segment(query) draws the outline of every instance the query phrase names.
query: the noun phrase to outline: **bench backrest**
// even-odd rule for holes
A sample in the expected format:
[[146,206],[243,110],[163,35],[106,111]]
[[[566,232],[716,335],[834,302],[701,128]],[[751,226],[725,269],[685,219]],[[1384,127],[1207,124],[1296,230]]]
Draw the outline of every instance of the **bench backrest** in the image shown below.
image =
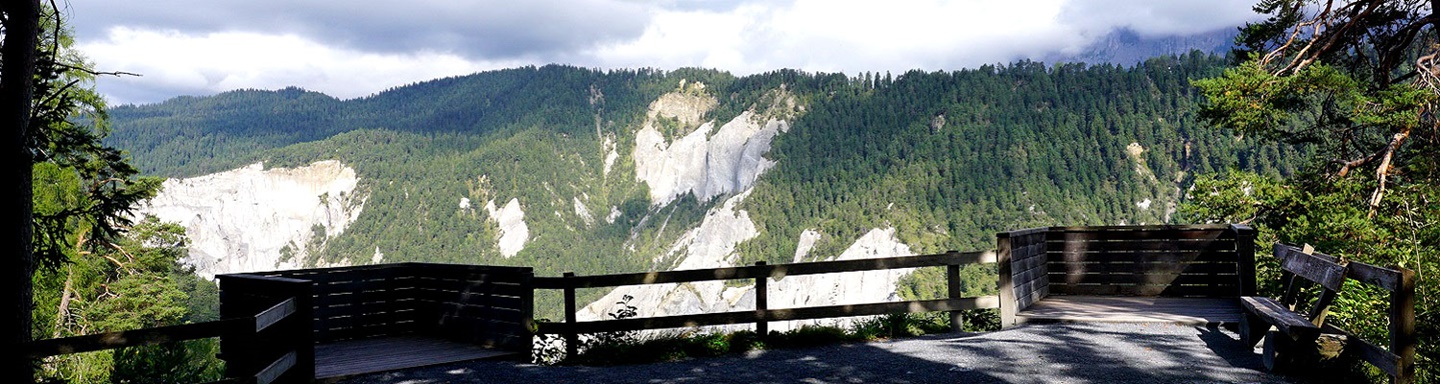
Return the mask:
[[1277,244],[1274,249],[1275,256],[1279,261],[1282,269],[1281,280],[1284,293],[1279,302],[1297,312],[1301,312],[1299,305],[1302,291],[1314,285],[1322,287],[1320,294],[1312,301],[1309,309],[1305,311],[1308,319],[1317,326],[1322,325],[1329,308],[1345,280],[1347,267],[1338,258],[1328,255],[1310,252],[1294,246],[1283,244]]

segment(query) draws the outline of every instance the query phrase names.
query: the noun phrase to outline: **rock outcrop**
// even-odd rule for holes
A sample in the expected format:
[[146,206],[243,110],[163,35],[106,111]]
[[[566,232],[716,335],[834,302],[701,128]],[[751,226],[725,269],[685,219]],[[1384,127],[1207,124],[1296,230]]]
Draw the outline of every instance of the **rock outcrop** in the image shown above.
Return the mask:
[[138,214],[154,215],[164,221],[176,222],[185,227],[191,242],[186,262],[194,266],[198,274],[207,278],[220,274],[302,267],[302,261],[331,238],[343,232],[360,214],[367,197],[355,192],[359,180],[352,168],[334,160],[317,162],[304,167],[265,169],[260,162],[235,170],[191,178],[166,180],[161,194],[136,209]]
[[[581,321],[606,320],[626,295],[631,297],[629,304],[637,307],[638,316],[643,317],[754,310],[754,286],[728,287],[721,280],[674,284],[660,284],[620,287],[578,311],[577,318]],[[897,301],[896,286],[900,278],[913,270],[892,270],[788,277],[778,281],[771,280],[768,296],[771,308],[784,308]],[[700,226],[687,233],[671,247],[671,253],[683,253],[683,258],[675,270],[734,267],[734,245],[757,235],[756,229],[747,212],[735,208],[748,194],[748,190],[710,211]],[[913,255],[911,249],[896,238],[894,228],[877,228],[860,237],[839,256],[830,260],[845,260]],[[783,331],[806,325],[847,325],[850,319],[821,319],[771,323],[771,330]],[[716,329],[748,329],[749,325],[735,325]]]
[[524,220],[524,213],[517,197],[512,199],[502,207],[497,208],[493,200],[488,201],[484,208],[489,214],[489,218],[499,225],[497,247],[503,256],[507,258],[512,257],[522,250],[529,239],[529,230]]
[[[787,121],[766,117],[753,111],[745,111],[716,129],[713,121],[701,124],[697,128],[669,143],[658,127],[660,118],[674,118],[684,127],[691,127],[715,105],[714,99],[705,96],[679,91],[663,96],[652,104],[645,124],[636,134],[636,146],[633,153],[637,180],[648,183],[652,205],[664,205],[689,192],[703,202],[724,194],[739,192],[750,187],[760,175],[774,165],[774,161],[764,158],[775,136],[789,129]],[[782,91],[777,97],[786,97]]]

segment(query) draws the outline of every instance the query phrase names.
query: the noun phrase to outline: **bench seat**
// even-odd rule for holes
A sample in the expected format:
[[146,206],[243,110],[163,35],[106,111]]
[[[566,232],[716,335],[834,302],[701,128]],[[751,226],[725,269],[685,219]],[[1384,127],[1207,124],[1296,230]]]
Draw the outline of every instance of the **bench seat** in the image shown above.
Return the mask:
[[[1263,322],[1274,326],[1294,340],[1314,340],[1320,333],[1320,327],[1316,325],[1296,312],[1292,311],[1275,300],[1267,297],[1246,296],[1241,298],[1241,303],[1248,312],[1260,318]],[[1241,330],[1248,330],[1252,328],[1247,325],[1242,325]]]

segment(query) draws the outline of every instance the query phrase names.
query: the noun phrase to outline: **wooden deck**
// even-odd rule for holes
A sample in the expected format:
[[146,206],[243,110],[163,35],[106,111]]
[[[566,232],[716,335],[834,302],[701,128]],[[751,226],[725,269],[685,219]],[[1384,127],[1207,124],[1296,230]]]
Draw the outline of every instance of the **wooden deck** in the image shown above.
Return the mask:
[[1051,295],[1035,303],[1016,315],[1026,321],[1164,323],[1198,325],[1225,323],[1237,324],[1243,315],[1243,311],[1237,298],[1190,298],[1127,296],[1073,296]]
[[401,336],[371,339],[343,341],[317,345],[315,350],[316,356],[315,379],[324,379],[457,362],[514,355],[519,352],[491,349],[476,345],[420,336]]

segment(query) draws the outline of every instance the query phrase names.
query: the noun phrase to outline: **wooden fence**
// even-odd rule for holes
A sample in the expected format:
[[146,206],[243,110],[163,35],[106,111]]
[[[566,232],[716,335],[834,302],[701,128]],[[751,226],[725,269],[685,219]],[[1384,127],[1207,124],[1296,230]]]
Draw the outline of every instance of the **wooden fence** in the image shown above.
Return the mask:
[[233,280],[227,284],[231,287],[252,284],[272,294],[261,297],[233,298],[237,304],[222,308],[222,320],[200,323],[43,340],[29,343],[24,355],[30,359],[52,356],[220,337],[222,353],[227,361],[227,379],[217,383],[244,383],[307,382],[313,379],[313,358],[306,359],[308,353],[313,354],[313,345],[306,336],[310,317],[309,294],[294,282],[277,279],[257,279],[253,280]]
[[[559,334],[565,337],[567,356],[575,356],[578,345],[578,334],[746,323],[756,323],[757,333],[768,333],[767,322],[917,312],[950,311],[952,328],[960,329],[960,310],[1001,307],[996,296],[959,297],[959,268],[964,265],[996,262],[995,252],[952,252],[932,255],[768,265],[761,261],[752,266],[588,276],[576,276],[571,272],[555,278],[538,277],[534,279],[535,288],[564,290],[565,323],[539,323],[537,334]],[[580,322],[575,317],[577,306],[574,292],[578,288],[612,287],[634,285],[729,280],[753,278],[755,286],[755,310]],[[768,280],[792,276],[924,267],[947,266],[948,298],[944,299],[777,309],[767,308]]]
[[1002,325],[1015,325],[1017,313],[1050,295],[1153,296],[1190,297],[1236,297],[1254,294],[1254,230],[1244,225],[1167,225],[1149,226],[1046,227],[997,234],[998,268],[1002,301]]

